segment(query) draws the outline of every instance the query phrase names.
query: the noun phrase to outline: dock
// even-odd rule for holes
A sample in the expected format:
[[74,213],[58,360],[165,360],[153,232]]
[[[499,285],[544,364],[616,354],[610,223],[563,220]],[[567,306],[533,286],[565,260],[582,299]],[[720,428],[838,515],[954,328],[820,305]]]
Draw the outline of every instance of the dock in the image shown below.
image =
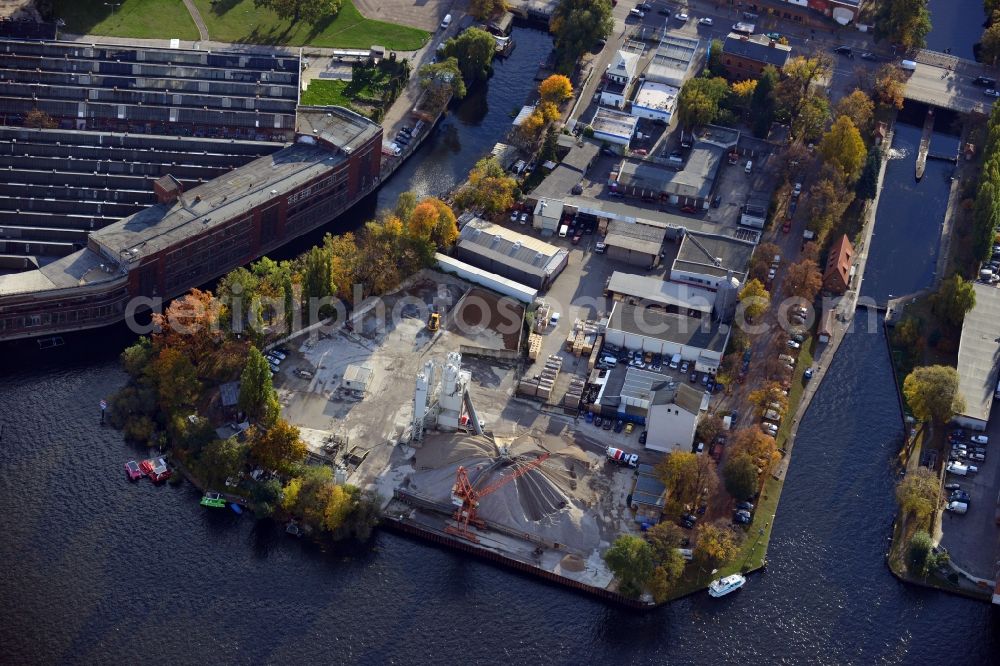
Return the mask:
[[921,138],[916,159],[915,174],[916,180],[921,180],[925,171],[927,158],[935,119],[933,107],[929,107],[925,119]]

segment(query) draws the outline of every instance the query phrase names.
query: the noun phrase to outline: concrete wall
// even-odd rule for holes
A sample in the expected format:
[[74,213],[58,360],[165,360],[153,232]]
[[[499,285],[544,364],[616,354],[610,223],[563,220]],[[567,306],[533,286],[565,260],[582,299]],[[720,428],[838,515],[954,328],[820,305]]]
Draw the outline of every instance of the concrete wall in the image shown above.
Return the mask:
[[446,273],[450,273],[468,281],[524,303],[531,303],[537,295],[537,290],[507,279],[502,276],[494,274],[453,258],[437,253],[436,258],[438,262],[437,268]]
[[662,452],[669,452],[677,450],[690,451],[694,438],[697,416],[680,408],[674,404],[656,405],[650,407],[647,424],[647,439],[645,448]]
[[627,263],[638,267],[647,268],[653,267],[658,259],[658,255],[634,251],[613,245],[608,244],[606,248],[606,253],[609,258]]

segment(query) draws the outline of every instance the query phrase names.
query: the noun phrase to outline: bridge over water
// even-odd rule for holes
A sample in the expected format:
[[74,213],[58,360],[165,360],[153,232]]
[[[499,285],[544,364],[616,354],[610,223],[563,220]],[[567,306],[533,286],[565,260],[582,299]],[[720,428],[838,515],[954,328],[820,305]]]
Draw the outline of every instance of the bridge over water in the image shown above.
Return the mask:
[[934,51],[919,50],[914,59],[917,64],[915,71],[911,72],[907,81],[904,95],[906,99],[924,103],[939,108],[944,108],[963,113],[988,113],[995,98],[985,96],[983,87],[975,85],[972,81],[979,76],[994,76],[979,63]]

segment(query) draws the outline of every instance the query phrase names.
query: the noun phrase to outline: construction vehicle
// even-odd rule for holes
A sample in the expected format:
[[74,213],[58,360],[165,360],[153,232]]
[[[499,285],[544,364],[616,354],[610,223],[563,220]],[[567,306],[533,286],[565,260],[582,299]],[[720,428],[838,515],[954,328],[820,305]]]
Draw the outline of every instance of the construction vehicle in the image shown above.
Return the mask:
[[437,332],[440,327],[440,314],[436,312],[431,312],[428,319],[427,325],[427,329],[432,332]]
[[510,482],[535,469],[550,457],[550,453],[546,452],[537,458],[527,461],[520,459],[513,460],[515,464],[519,465],[512,473],[504,476],[482,490],[477,490],[470,481],[465,466],[459,466],[456,473],[456,480],[452,490],[452,502],[458,507],[453,515],[456,525],[448,525],[444,531],[475,543],[479,542],[478,536],[469,530],[470,524],[481,529],[486,527],[485,522],[478,517],[477,510],[481,499],[495,492]]

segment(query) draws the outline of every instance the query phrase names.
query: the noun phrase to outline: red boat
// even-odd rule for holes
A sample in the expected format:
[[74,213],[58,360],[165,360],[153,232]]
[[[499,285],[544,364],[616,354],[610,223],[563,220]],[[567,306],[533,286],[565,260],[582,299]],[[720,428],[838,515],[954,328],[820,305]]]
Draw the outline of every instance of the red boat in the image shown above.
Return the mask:
[[159,482],[168,479],[172,473],[168,467],[164,458],[157,458],[144,460],[140,465],[142,472],[146,474],[149,478],[155,482]]
[[129,479],[133,481],[140,479],[143,475],[143,471],[140,469],[140,465],[134,460],[130,460],[125,463],[125,470]]

